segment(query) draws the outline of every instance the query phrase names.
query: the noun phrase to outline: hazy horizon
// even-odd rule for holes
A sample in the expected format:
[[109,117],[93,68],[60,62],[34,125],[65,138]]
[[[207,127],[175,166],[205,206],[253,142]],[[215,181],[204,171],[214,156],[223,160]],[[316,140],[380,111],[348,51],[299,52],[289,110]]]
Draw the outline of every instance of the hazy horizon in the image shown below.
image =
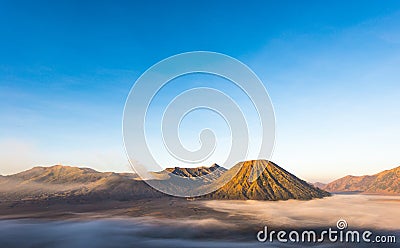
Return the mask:
[[[263,81],[274,106],[276,118],[276,138],[273,156],[269,159],[302,179],[312,182],[328,182],[346,175],[369,175],[399,166],[398,149],[400,142],[400,111],[400,72],[398,68],[400,61],[400,2],[394,1],[364,3],[363,1],[341,2],[284,3],[260,2],[256,3],[160,1],[145,3],[129,3],[123,8],[118,4],[107,2],[101,4],[45,1],[20,4],[4,0],[0,4],[0,27],[3,37],[0,41],[0,91],[2,120],[0,124],[0,175],[11,174],[36,166],[60,164],[91,168],[101,171],[130,172],[122,141],[121,121],[125,100],[135,80],[148,68],[160,60],[178,53],[196,50],[216,51],[235,57],[248,65]],[[212,86],[229,94],[239,103],[252,121],[256,116],[247,99],[221,79],[198,76],[177,80],[158,95],[151,112],[156,116],[167,100],[189,87]],[[181,140],[189,150],[199,148],[198,132],[208,124],[219,134],[218,142],[223,149],[230,141],[221,118],[201,112],[182,121]],[[223,162],[227,151],[222,149],[207,161],[205,165]],[[181,166],[169,163],[159,148],[154,150],[164,162],[165,167]],[[251,142],[259,142],[257,126],[252,126]],[[157,143],[158,132],[154,131],[149,142]]]
[[[0,174],[2,176],[12,175],[21,172],[32,169],[36,167],[49,167],[61,165],[61,166],[65,166],[83,168],[88,168],[96,170],[100,172],[105,172],[126,173],[134,173],[136,172],[131,169],[129,169],[125,171],[121,171],[103,170],[98,170],[95,168],[88,166],[71,165],[63,164],[54,164],[50,165],[37,165],[27,168],[27,169],[11,173],[5,174]],[[343,175],[339,177],[329,181],[315,180],[317,181],[310,181],[304,178],[299,178],[306,181],[310,183],[318,183],[316,182],[323,183],[329,183],[333,181],[349,175],[350,174],[346,175]],[[386,170],[390,170],[398,167],[400,166],[395,166],[390,168],[389,168],[379,171],[374,172],[370,174],[353,174],[349,176],[368,176],[380,173],[381,172]],[[181,166],[177,166],[177,167],[184,168],[191,168],[189,167]],[[209,167],[213,165],[212,164],[210,165],[205,165],[205,167]],[[293,173],[289,171],[289,172],[293,174]],[[281,168],[285,169],[284,167]],[[295,176],[297,176],[296,173]],[[168,167],[171,168],[173,167]]]

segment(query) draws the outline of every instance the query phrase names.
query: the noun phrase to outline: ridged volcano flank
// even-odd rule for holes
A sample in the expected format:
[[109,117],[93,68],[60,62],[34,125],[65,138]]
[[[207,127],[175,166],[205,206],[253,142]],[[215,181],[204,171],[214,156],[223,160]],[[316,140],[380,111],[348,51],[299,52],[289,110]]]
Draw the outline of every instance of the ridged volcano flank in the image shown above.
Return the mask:
[[[306,200],[314,198],[320,198],[331,195],[329,193],[313,186],[293,175],[272,162],[264,160],[252,160],[250,161],[242,162],[236,165],[230,170],[223,174],[221,178],[237,171],[237,174],[226,184],[216,191],[206,196],[206,198],[217,199],[239,199],[266,200],[278,200],[297,199]],[[260,169],[260,175],[256,180],[252,174],[253,168]]]

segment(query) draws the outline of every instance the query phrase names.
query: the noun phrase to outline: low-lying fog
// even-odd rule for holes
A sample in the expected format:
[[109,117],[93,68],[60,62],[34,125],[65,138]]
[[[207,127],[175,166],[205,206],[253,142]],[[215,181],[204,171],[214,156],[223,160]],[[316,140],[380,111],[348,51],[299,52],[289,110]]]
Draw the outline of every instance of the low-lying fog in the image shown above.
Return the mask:
[[[282,201],[274,202],[252,201],[199,201],[194,203],[202,204],[219,211],[229,212],[233,217],[228,219],[208,218],[202,220],[180,219],[157,219],[153,217],[134,218],[130,217],[91,219],[78,219],[58,221],[53,221],[38,219],[0,220],[0,247],[54,247],[61,248],[72,247],[76,248],[83,247],[233,247],[283,247],[304,246],[306,243],[261,243],[256,240],[256,230],[263,225],[279,226],[284,229],[297,228],[305,228],[314,226],[335,228],[337,219],[345,219],[348,223],[348,229],[371,228],[380,230],[397,235],[398,243],[400,238],[400,197],[353,195],[337,195],[329,198],[307,201]],[[359,245],[366,247],[374,247],[369,244],[355,244],[320,243],[311,245],[315,247],[359,247]],[[246,230],[251,234],[249,239]],[[396,244],[389,246],[384,247],[395,247]],[[254,226],[254,230],[247,229]]]
[[347,221],[349,228],[374,228],[382,230],[400,230],[400,196],[353,195],[335,195],[330,197],[308,201],[300,201],[294,200],[270,202],[256,201],[210,201],[204,202],[205,206],[235,215],[247,216],[259,220],[267,225],[283,227],[335,227],[338,220],[343,219]]

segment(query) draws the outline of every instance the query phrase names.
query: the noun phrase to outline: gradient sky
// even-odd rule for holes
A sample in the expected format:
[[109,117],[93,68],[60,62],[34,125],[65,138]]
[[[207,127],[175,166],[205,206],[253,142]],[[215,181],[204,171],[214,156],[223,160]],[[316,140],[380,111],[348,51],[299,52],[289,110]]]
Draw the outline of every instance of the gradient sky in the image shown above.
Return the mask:
[[309,1],[302,3],[298,1],[249,2],[241,1],[114,1],[0,1],[0,174],[14,173],[38,165],[64,164],[91,167],[101,171],[129,171],[128,162],[123,149],[121,129],[124,103],[130,89],[135,81],[146,69],[160,60],[178,53],[197,50],[215,51],[235,57],[250,66],[264,82],[274,105],[277,124],[277,140],[272,160],[305,180],[326,182],[348,174],[358,175],[375,173],[399,165],[400,129],[400,1]]

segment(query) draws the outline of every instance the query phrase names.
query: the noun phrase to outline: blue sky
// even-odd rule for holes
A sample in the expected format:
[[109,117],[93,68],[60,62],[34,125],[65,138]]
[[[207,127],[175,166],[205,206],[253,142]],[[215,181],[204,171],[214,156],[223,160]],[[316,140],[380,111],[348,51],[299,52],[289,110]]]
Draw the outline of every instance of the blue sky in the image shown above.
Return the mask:
[[133,83],[146,69],[160,60],[178,53],[196,50],[206,50],[224,53],[239,59],[251,67],[264,82],[275,108],[277,125],[277,140],[272,160],[304,179],[326,181],[348,174],[368,174],[398,166],[400,141],[400,65],[400,1],[333,1],[328,3],[320,1],[264,1],[248,3],[244,1],[125,1],[0,1],[0,174],[12,173],[37,165],[66,164],[92,167],[99,170],[128,171],[128,163],[122,146],[121,121],[125,100]]

